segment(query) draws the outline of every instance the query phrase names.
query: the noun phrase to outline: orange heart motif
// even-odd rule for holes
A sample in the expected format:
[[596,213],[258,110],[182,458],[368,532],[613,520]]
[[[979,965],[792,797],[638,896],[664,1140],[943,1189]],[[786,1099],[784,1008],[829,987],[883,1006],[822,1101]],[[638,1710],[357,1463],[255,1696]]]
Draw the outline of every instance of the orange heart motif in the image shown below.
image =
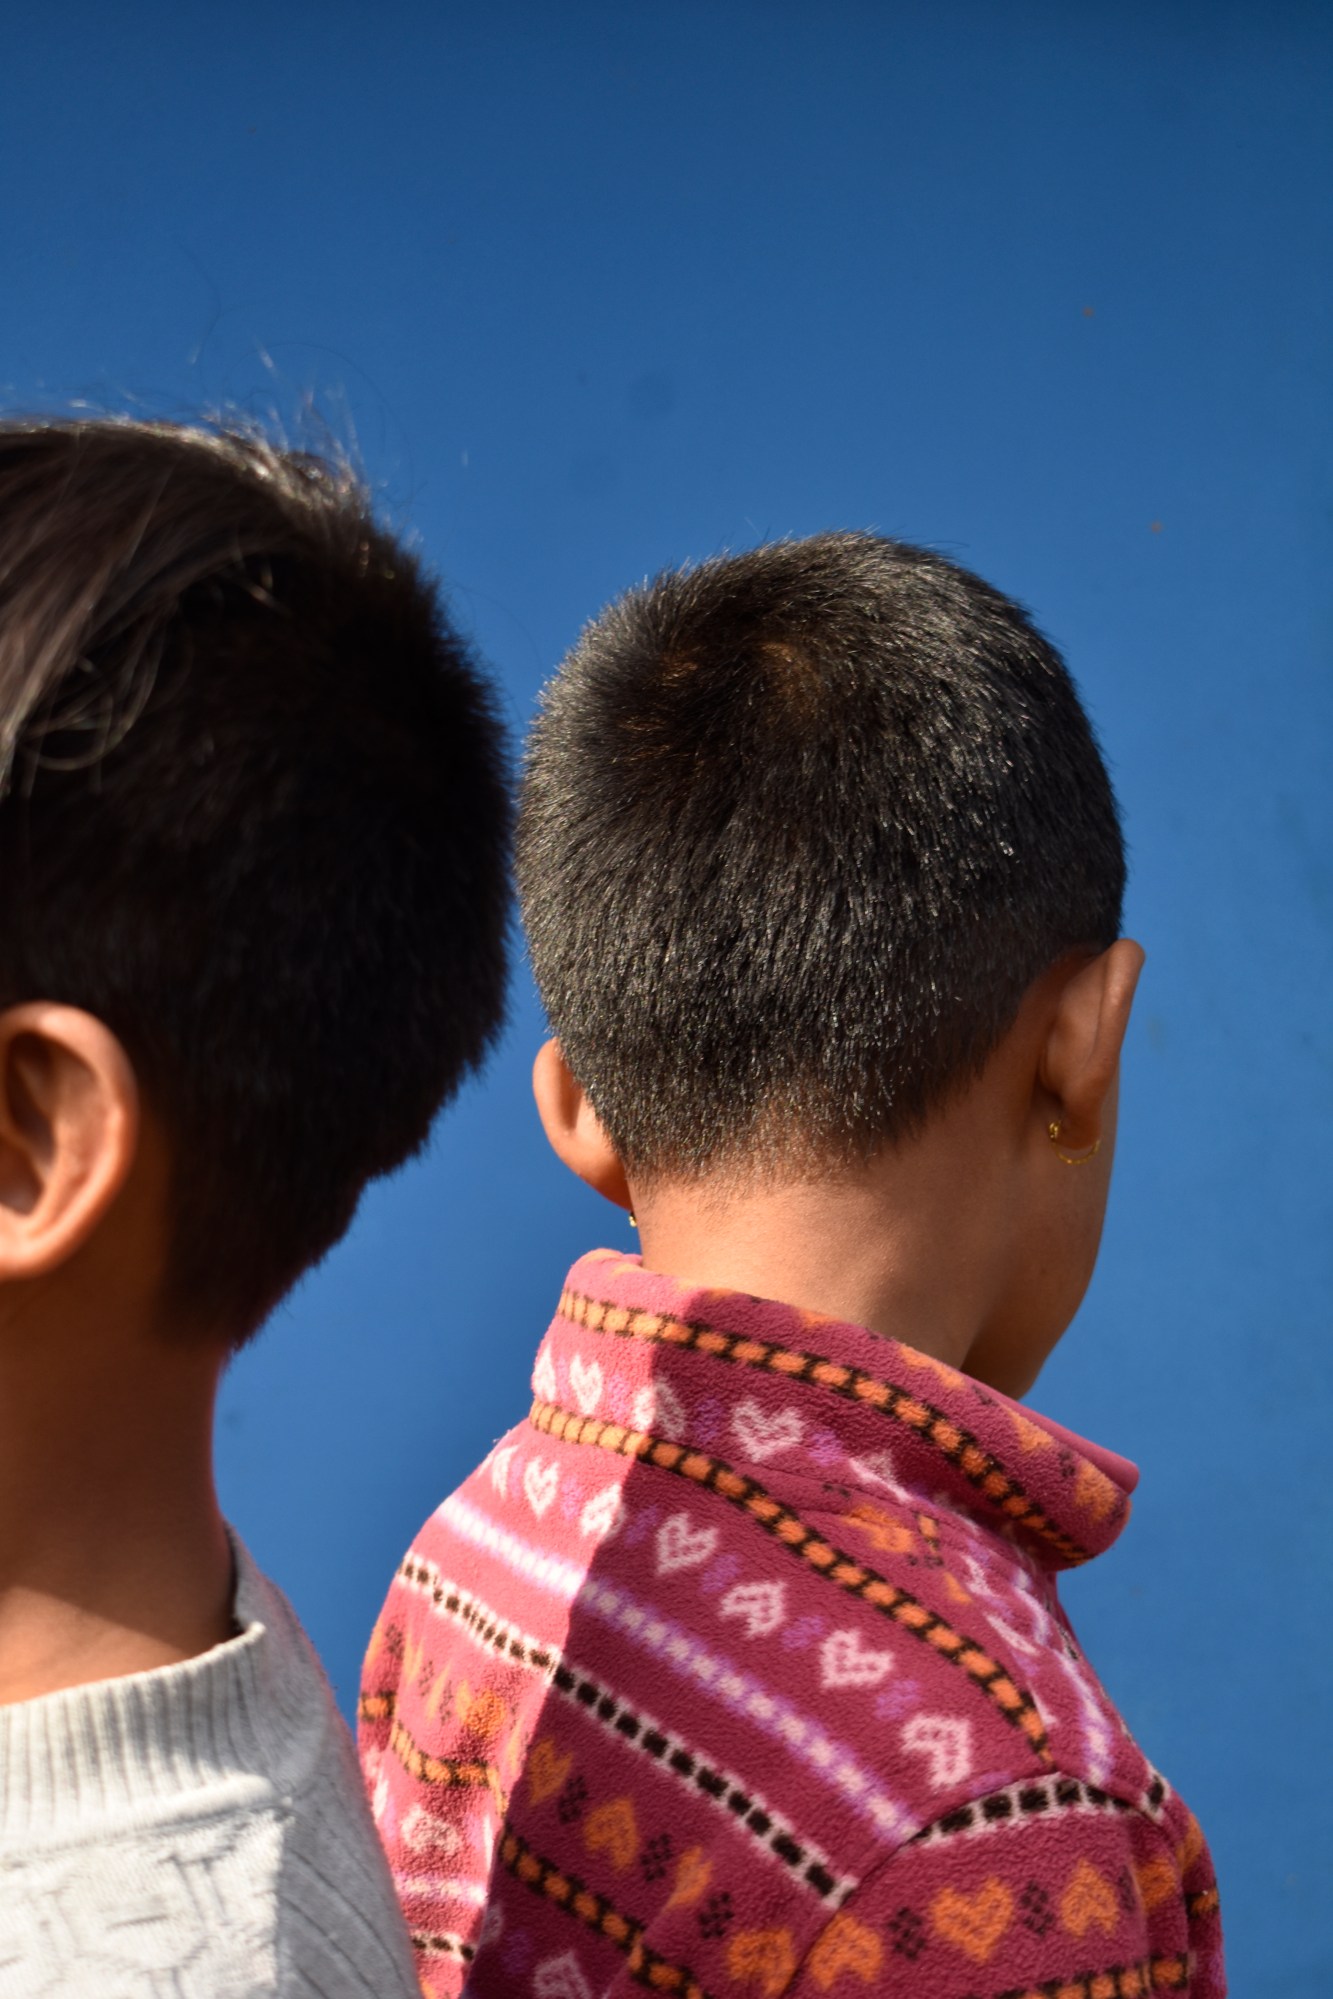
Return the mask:
[[934,1357],[905,1346],[898,1358],[915,1368],[931,1372],[946,1388],[955,1389],[960,1385],[962,1379],[956,1370]]
[[1182,1874],[1188,1871],[1204,1850],[1204,1836],[1197,1820],[1191,1813],[1185,1836],[1177,1850],[1176,1858]]
[[913,1547],[915,1536],[911,1530],[885,1510],[867,1502],[860,1502],[845,1517],[848,1526],[864,1534],[875,1549],[896,1554],[906,1553]]
[[713,1865],[702,1847],[694,1846],[686,1850],[680,1857],[677,1867],[674,1887],[666,1905],[667,1908],[690,1906],[700,1898],[712,1877]]
[[598,1806],[589,1814],[584,1827],[584,1843],[589,1852],[606,1851],[614,1867],[619,1871],[630,1865],[639,1852],[639,1831],[632,1801],[627,1795]]
[[407,1687],[412,1685],[420,1678],[425,1662],[424,1647],[416,1640],[409,1636],[405,1638],[400,1673],[400,1686]]
[[1167,1900],[1181,1892],[1181,1883],[1171,1863],[1164,1859],[1156,1859],[1138,1866],[1135,1871],[1139,1889],[1145,1909],[1151,1912]]
[[734,1938],[727,1952],[728,1968],[735,1979],[757,1982],[764,1999],[778,1999],[797,1970],[797,1959],[791,1934],[785,1929],[742,1932]]
[[1081,1937],[1092,1927],[1097,1927],[1109,1935],[1116,1927],[1119,1915],[1117,1899],[1111,1884],[1086,1858],[1082,1858],[1071,1875],[1061,1898],[1060,1911],[1065,1928],[1073,1935]]
[[808,1963],[811,1974],[821,1989],[827,1990],[843,1973],[849,1973],[868,1985],[874,1982],[880,1974],[883,1953],[881,1940],[877,1934],[842,1911],[835,1916],[810,1953]]
[[1012,1892],[1001,1880],[991,1877],[977,1893],[969,1895],[949,1887],[942,1889],[932,1902],[930,1912],[937,1933],[979,1964],[989,1959],[1009,1926],[1013,1914],[1014,1902]]
[[1020,1448],[1026,1453],[1050,1449],[1054,1444],[1054,1439],[1050,1432],[1012,1409],[1009,1413]]
[[556,1792],[565,1781],[573,1762],[573,1751],[560,1755],[553,1738],[547,1737],[537,1744],[529,1757],[526,1769],[530,1801],[534,1805],[540,1805]]
[[491,1689],[483,1689],[474,1694],[467,1683],[463,1681],[456,1691],[454,1699],[455,1714],[463,1728],[487,1741],[496,1736],[504,1729],[509,1717],[509,1709],[504,1700]]
[[1086,1509],[1096,1521],[1101,1521],[1111,1512],[1119,1496],[1119,1488],[1086,1458],[1080,1465],[1074,1488],[1075,1503]]

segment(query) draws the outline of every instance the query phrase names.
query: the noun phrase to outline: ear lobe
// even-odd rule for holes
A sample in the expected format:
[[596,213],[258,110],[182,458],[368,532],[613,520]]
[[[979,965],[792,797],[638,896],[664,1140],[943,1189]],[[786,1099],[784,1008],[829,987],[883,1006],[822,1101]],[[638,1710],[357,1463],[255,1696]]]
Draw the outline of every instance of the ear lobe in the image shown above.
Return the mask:
[[1137,983],[1144,960],[1143,949],[1130,939],[1121,939],[1072,974],[1061,990],[1042,1056],[1039,1080],[1059,1106],[1061,1145],[1073,1154],[1091,1147],[1101,1138],[1103,1117],[1114,1087]]
[[139,1097],[133,1070],[119,1041],[100,1021],[79,1009],[50,1002],[31,1002],[0,1012],[0,1283],[37,1278],[59,1266],[92,1235],[123,1187],[135,1157],[139,1126]]
[[633,1205],[622,1164],[587,1095],[567,1065],[558,1043],[550,1038],[539,1048],[533,1067],[533,1093],[545,1134],[557,1157],[586,1184],[614,1204],[628,1210]]

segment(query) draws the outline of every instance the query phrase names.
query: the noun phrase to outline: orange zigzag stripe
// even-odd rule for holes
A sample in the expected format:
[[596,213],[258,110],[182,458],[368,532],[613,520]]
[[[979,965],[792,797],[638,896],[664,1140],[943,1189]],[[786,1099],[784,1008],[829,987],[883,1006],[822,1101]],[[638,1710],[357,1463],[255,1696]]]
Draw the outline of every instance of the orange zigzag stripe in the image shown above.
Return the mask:
[[361,1696],[357,1711],[362,1720],[390,1720],[389,1745],[406,1771],[419,1782],[447,1788],[486,1788],[491,1794],[502,1817],[508,1802],[497,1767],[481,1760],[436,1757],[421,1749],[395,1713],[396,1698],[391,1692],[370,1696]]
[[412,1931],[410,1935],[413,1948],[419,1956],[443,1956],[457,1959],[466,1964],[472,1961],[476,1953],[475,1946],[456,1933],[441,1933]]
[[515,1877],[612,1943],[623,1955],[632,1979],[654,1992],[675,1995],[677,1999],[709,1999],[705,1991],[687,1968],[671,1963],[645,1945],[643,1924],[617,1911],[607,1899],[588,1888],[582,1881],[536,1854],[518,1834],[507,1830],[500,1844],[500,1858]]
[[[616,1305],[567,1290],[560,1296],[559,1314],[579,1329],[701,1352],[712,1358],[822,1387],[858,1405],[875,1408],[924,1439],[963,1474],[975,1489],[1011,1521],[1038,1535],[1075,1566],[1090,1559],[1089,1552],[1058,1528],[978,1439],[941,1410],[899,1386],[823,1356],[722,1332],[706,1325]],[[1092,1476],[1107,1488],[1103,1497],[1112,1504],[1117,1495],[1110,1481],[1097,1471]]]
[[1044,1726],[1031,1694],[1017,1687],[996,1660],[909,1594],[832,1546],[755,1482],[723,1462],[670,1441],[536,1401],[528,1419],[541,1432],[569,1442],[596,1446],[676,1474],[736,1505],[797,1557],[853,1595],[860,1598],[958,1667],[993,1701],[1005,1718],[1024,1734],[1036,1754],[1048,1765],[1052,1760]]
[[1038,1984],[1008,1989],[994,1999],[1150,1999],[1151,1994],[1161,1992],[1185,1992],[1188,1986],[1189,1964],[1186,1955],[1154,1957],[1134,1965],[1113,1967],[1103,1971],[1086,1973],[1071,1979],[1058,1978]]

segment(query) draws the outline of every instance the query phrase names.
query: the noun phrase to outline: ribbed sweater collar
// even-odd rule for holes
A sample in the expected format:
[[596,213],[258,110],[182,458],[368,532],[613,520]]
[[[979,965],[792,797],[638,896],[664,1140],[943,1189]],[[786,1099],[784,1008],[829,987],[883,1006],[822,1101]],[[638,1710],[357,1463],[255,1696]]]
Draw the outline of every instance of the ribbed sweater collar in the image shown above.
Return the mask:
[[235,1606],[237,1635],[195,1658],[171,1666],[58,1691],[36,1699],[0,1708],[0,1843],[85,1834],[91,1823],[160,1815],[161,1807],[207,1792],[209,1809],[291,1785],[315,1755],[326,1723],[323,1701],[312,1697],[312,1658],[307,1641],[285,1599],[259,1572],[242,1544],[233,1536],[237,1575]]
[[595,1424],[599,1440],[629,1455],[646,1454],[638,1438],[663,1441],[701,1464],[719,1462],[763,1484],[794,1475],[873,1494],[893,1488],[954,1508],[1024,1546],[1046,1568],[1056,1570],[1082,1563],[1109,1547],[1126,1523],[1136,1467],[940,1361],[859,1325],[728,1290],[691,1288],[643,1269],[637,1257],[596,1250],[574,1265],[533,1371],[534,1421],[542,1430],[576,1438]]

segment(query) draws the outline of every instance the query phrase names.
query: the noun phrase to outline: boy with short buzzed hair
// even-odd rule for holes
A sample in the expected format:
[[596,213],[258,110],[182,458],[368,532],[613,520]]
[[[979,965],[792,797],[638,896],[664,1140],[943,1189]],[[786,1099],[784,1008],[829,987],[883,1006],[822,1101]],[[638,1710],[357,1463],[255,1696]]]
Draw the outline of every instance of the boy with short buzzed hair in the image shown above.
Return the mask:
[[412,555],[375,523],[361,487],[342,469],[223,430],[100,420],[0,425],[0,1992],[35,1999],[405,1998],[416,1990],[411,1952],[365,1802],[348,1733],[294,1613],[221,1520],[210,1467],[213,1401],[228,1358],[348,1226],[364,1185],[418,1150],[439,1106],[488,1047],[503,1008],[508,814],[503,744],[490,692]]
[[642,1255],[593,1252],[570,1273],[535,1366],[533,1410],[421,1531],[392,1588],[363,1673],[362,1756],[429,1993],[612,1999],[644,1989],[702,1999],[846,1999],[893,1992],[922,1999],[1128,1999],[1224,1991],[1214,1878],[1198,1826],[1128,1735],[1063,1619],[1055,1579],[1110,1546],[1126,1522],[1134,1468],[1018,1404],[1079,1304],[1094,1265],[1109,1184],[1120,1051],[1142,953],[1119,935],[1124,853],[1108,775],[1064,664],[1015,603],[937,555],[866,534],[764,546],[636,589],[593,622],[548,690],[530,755],[519,831],[520,885],[535,970],[555,1038],[536,1057],[536,1099],[554,1150],[584,1180],[637,1217]]

